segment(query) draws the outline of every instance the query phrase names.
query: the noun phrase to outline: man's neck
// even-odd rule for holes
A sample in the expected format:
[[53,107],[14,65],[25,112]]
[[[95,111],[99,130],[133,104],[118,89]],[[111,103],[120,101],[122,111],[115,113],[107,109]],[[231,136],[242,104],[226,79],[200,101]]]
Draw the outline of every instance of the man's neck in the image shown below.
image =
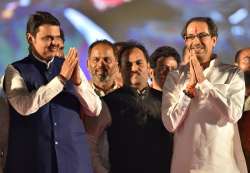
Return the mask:
[[134,85],[130,85],[128,86],[135,88],[137,91],[142,92],[145,88],[149,87],[148,86],[147,82],[145,85],[136,85],[138,86]]
[[55,58],[50,59],[47,61],[46,61],[38,56],[32,52],[33,57],[39,61],[45,64],[46,64],[47,68],[48,69],[53,61],[54,59]]
[[47,63],[51,62],[52,59],[54,59],[54,56],[50,58],[44,58],[37,53],[37,51],[32,49],[31,51],[30,51],[33,56],[37,59],[38,59],[43,62]]
[[209,62],[203,63],[201,65],[203,69],[207,69],[205,68],[209,67],[210,61]]
[[203,68],[204,69],[208,68],[210,64],[211,61],[216,58],[216,54],[211,54],[211,55],[208,62],[202,63],[201,64],[201,65]]
[[154,79],[151,86],[153,89],[159,90],[157,91],[162,91],[162,89],[159,85]]
[[98,90],[102,90],[105,94],[106,93],[113,89],[115,85],[115,81],[114,80],[112,81],[98,82],[94,82],[93,80],[93,84]]

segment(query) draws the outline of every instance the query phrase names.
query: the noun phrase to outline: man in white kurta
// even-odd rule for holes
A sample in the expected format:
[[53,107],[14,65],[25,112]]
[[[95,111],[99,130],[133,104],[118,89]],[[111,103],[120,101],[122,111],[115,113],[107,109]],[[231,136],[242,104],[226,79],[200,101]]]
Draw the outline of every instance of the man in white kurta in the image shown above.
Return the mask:
[[169,73],[165,82],[163,90],[162,117],[164,125],[169,131],[174,132],[174,148],[172,160],[171,173],[243,173],[247,172],[245,161],[242,150],[238,131],[237,122],[241,118],[244,99],[245,89],[243,73],[237,68],[231,65],[222,64],[217,56],[212,53],[213,48],[217,40],[217,30],[216,26],[210,18],[204,18],[200,17],[191,19],[186,25],[183,31],[183,35],[186,45],[190,52],[190,60],[188,64],[179,70]]

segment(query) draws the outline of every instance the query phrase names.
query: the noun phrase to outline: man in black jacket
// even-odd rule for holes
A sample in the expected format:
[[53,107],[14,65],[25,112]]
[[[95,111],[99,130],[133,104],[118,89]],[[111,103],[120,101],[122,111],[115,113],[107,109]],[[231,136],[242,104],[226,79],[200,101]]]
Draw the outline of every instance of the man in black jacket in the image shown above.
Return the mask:
[[[103,97],[103,108],[100,117],[92,125],[88,130],[89,133],[92,138],[92,145],[98,144],[99,138],[105,129],[108,131],[109,152],[109,156],[111,168],[108,170],[99,169],[103,172],[122,173],[136,173],[140,172],[145,173],[168,173],[170,170],[170,166],[172,150],[172,135],[165,130],[161,121],[161,99],[162,93],[149,87],[147,82],[149,74],[149,70],[148,55],[146,49],[141,44],[135,43],[130,43],[129,45],[122,49],[119,55],[119,64],[121,72],[123,78],[124,86]],[[102,168],[101,163],[93,166]],[[92,154],[94,155],[98,158],[98,153],[96,152]]]

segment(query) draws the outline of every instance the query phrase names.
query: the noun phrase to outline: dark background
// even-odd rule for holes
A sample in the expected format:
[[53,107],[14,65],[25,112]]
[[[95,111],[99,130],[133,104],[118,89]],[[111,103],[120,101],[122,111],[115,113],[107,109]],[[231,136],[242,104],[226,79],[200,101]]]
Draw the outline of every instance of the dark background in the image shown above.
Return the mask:
[[26,23],[29,15],[38,10],[45,10],[50,12],[56,16],[60,21],[66,36],[65,51],[70,47],[77,47],[80,53],[81,59],[81,64],[86,74],[86,55],[89,44],[98,39],[106,38],[112,41],[122,41],[132,39],[136,40],[144,44],[150,53],[156,48],[163,45],[174,46],[182,55],[183,42],[180,33],[186,21],[190,18],[196,16],[208,16],[213,18],[217,23],[219,30],[219,39],[215,51],[226,63],[233,63],[235,53],[238,49],[250,46],[250,20],[249,15],[250,1],[246,0],[236,0],[232,1],[228,0],[18,0],[20,1],[1,0],[0,5],[0,76],[4,73],[6,65],[27,55],[28,51],[28,46],[25,39]]

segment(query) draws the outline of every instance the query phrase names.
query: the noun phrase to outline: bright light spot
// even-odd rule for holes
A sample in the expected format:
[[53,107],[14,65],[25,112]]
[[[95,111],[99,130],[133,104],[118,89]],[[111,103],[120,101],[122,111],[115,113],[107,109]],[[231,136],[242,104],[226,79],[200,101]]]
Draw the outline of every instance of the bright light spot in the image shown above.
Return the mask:
[[19,0],[19,5],[23,7],[29,6],[31,2],[31,0]]
[[211,18],[215,20],[217,22],[218,22],[222,21],[224,17],[223,16],[220,12],[216,11],[212,11],[210,14]]
[[245,34],[245,31],[243,27],[239,26],[234,26],[232,27],[231,28],[231,33],[236,36],[241,36]]
[[6,19],[4,20],[11,19],[13,17],[15,9],[18,7],[18,3],[16,2],[10,2],[8,3],[7,3],[5,8],[6,9],[2,10],[1,14],[1,18]]
[[98,9],[98,10],[103,11],[109,8],[113,8],[123,4],[124,3],[132,1],[130,0],[92,0],[93,5]]
[[243,8],[240,9],[236,11],[236,12],[231,15],[230,15],[228,19],[231,24],[237,24],[241,22],[243,20],[248,16],[248,12],[247,9]]
[[106,39],[112,42],[114,42],[112,38],[112,36],[111,38],[107,32],[106,32],[99,26],[92,21],[88,17],[77,11],[73,9],[69,8],[66,8],[64,12],[65,17],[69,20],[72,24],[84,37],[89,45],[93,43],[94,41],[102,39]]

